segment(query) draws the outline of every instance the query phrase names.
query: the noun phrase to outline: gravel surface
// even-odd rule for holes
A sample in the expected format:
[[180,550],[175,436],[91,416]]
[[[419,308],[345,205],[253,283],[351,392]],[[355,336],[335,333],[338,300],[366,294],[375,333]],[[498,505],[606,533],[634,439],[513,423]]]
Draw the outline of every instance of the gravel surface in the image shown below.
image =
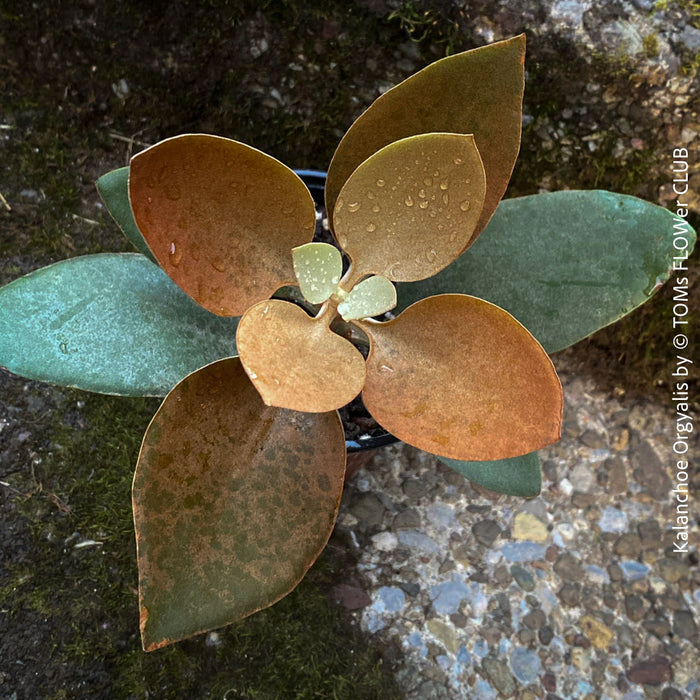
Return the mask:
[[541,495],[529,501],[491,494],[472,486],[434,458],[405,445],[386,448],[351,483],[345,495],[338,526],[358,550],[361,586],[339,586],[334,593],[344,606],[354,610],[363,628],[402,649],[399,677],[407,698],[583,698],[636,700],[643,698],[700,698],[698,675],[700,575],[697,565],[697,525],[691,524],[689,553],[672,551],[676,524],[675,463],[671,447],[675,429],[675,415],[669,406],[605,395],[590,381],[569,372],[565,361],[558,362],[566,397],[563,440],[542,452],[544,482]]

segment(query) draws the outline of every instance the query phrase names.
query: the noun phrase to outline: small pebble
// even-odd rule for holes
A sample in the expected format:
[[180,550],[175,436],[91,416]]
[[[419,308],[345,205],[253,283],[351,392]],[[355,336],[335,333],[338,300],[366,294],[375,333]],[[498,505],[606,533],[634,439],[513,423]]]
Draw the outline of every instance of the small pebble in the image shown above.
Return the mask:
[[603,510],[600,520],[598,522],[600,528],[603,532],[620,533],[627,531],[628,524],[627,515],[619,509],[608,506]]
[[522,684],[527,685],[536,681],[541,671],[541,664],[540,659],[535,651],[522,647],[516,647],[510,655],[510,667],[517,680]]

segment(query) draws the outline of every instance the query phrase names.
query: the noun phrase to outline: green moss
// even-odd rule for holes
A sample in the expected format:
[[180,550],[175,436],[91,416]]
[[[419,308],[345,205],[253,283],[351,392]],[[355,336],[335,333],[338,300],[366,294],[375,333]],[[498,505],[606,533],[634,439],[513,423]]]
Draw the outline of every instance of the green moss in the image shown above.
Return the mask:
[[[658,162],[660,150],[654,136],[637,149],[626,149],[624,160],[618,153],[618,141],[629,142],[630,137],[619,129],[620,116],[614,104],[608,107],[598,98],[598,110],[590,109],[583,117],[575,111],[584,103],[580,97],[593,83],[601,90],[616,86],[618,95],[629,92],[634,70],[627,57],[592,56],[587,59],[577,54],[568,43],[551,48],[561,54],[561,60],[552,63],[545,54],[527,64],[529,79],[525,98],[527,111],[534,119],[524,128],[521,151],[509,189],[509,196],[536,192],[543,179],[550,178],[552,188],[600,188],[654,199],[656,190],[648,175]],[[543,144],[543,127],[550,135],[548,144]],[[568,118],[563,117],[567,109],[571,112]]]
[[659,46],[658,37],[654,34],[650,34],[643,37],[643,45],[645,56],[651,58],[657,56],[659,51]]
[[658,0],[654,5],[653,12],[661,12],[675,9],[681,12],[687,19],[690,24],[696,28],[700,28],[700,2],[697,0]]
[[459,39],[460,23],[452,18],[447,8],[424,7],[425,3],[419,3],[407,0],[391,11],[386,18],[390,22],[395,22],[411,41],[418,43],[430,43],[444,47],[445,56],[453,53],[455,45]]
[[678,71],[683,75],[687,77],[695,76],[700,69],[700,51],[699,53],[686,57],[683,61]]
[[30,257],[36,262],[46,262],[73,256],[77,252],[88,253],[102,250],[106,239],[118,250],[119,242],[105,235],[105,217],[97,214],[97,222],[80,216],[82,195],[86,188],[85,175],[78,165],[86,163],[97,147],[95,133],[77,130],[72,116],[57,110],[49,95],[34,94],[30,87],[24,95],[9,89],[3,95],[6,107],[5,120],[11,128],[7,130],[8,137],[3,146],[3,165],[12,175],[3,186],[2,193],[10,207],[9,211],[0,207],[0,217],[7,217],[8,226],[4,227],[0,247],[0,257],[17,256]]
[[[680,14],[689,25],[700,30],[700,0],[657,0],[652,11],[652,13],[674,11]],[[700,52],[694,53],[687,49],[681,44],[678,48],[680,53],[681,63],[679,71],[682,75],[689,77],[695,76],[700,68]]]

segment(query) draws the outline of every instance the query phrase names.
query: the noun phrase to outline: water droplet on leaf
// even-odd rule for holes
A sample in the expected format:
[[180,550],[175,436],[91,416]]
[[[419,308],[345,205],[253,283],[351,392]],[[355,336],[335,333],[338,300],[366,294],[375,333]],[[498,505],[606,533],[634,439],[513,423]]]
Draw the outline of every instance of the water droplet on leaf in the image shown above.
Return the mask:
[[348,205],[348,210],[351,212],[355,212],[359,210],[361,206],[359,202],[353,202]]
[[182,259],[183,252],[181,248],[173,241],[170,245],[169,256],[169,260],[172,265],[178,267]]
[[466,200],[460,203],[460,209],[465,212],[469,210],[471,205],[470,205],[470,201]]

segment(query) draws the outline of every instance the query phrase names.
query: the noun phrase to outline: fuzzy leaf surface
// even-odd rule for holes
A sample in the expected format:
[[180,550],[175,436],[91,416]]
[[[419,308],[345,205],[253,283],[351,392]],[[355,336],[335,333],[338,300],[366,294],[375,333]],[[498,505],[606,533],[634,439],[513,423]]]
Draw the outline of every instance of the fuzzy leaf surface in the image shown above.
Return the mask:
[[419,299],[436,294],[449,293],[470,294],[490,301],[510,312],[551,352],[565,348],[619,319],[647,300],[670,277],[674,257],[693,249],[695,233],[686,222],[667,210],[634,197],[596,190],[588,191],[564,191],[527,196],[502,202],[483,235],[463,256],[432,278],[418,282],[398,285],[399,308],[405,308]]
[[129,196],[135,220],[154,255],[167,274],[189,295],[208,310],[222,316],[239,316],[253,304],[266,298],[284,284],[295,283],[291,249],[311,241],[315,225],[315,210],[312,196],[298,175],[277,160],[247,145],[225,138],[202,134],[190,134],[167,139],[138,154],[130,163]]
[[384,323],[356,322],[370,337],[370,352],[367,363],[363,400],[370,414],[388,431],[407,443],[436,455],[470,461],[482,461],[509,458],[531,452],[557,440],[560,435],[563,399],[560,383],[549,358],[536,340],[507,312],[483,300],[464,295],[449,294],[422,299],[392,320]]
[[491,491],[504,494],[528,498],[539,495],[541,488],[541,469],[539,457],[537,451],[520,456],[502,460],[470,462],[440,457],[439,460],[469,480]]
[[135,222],[129,201],[128,190],[129,167],[126,166],[107,173],[97,180],[96,185],[99,194],[112,217],[137,250],[154,262],[156,261]]
[[188,373],[219,358],[236,355],[235,335],[238,318],[219,318],[199,306],[175,285],[159,267],[138,253],[108,253],[68,259],[35,271],[0,289],[0,365],[19,375],[43,381],[102,393],[132,396],[163,396]]
[[304,414],[264,406],[236,357],[211,364],[188,376],[168,395],[146,431],[132,488],[138,559],[142,642],[147,652],[192,635],[232,623],[279,600],[296,586],[326,544],[335,523],[345,472],[345,447],[343,429],[338,413]]
[[432,132],[474,134],[485,168],[487,188],[485,204],[473,238],[482,231],[495,209],[506,188],[519,151],[524,83],[525,35],[509,39],[438,60],[383,94],[354,122],[341,141],[329,167],[326,195],[327,212],[332,213],[340,190],[355,169],[372,154],[388,144],[413,135]]

